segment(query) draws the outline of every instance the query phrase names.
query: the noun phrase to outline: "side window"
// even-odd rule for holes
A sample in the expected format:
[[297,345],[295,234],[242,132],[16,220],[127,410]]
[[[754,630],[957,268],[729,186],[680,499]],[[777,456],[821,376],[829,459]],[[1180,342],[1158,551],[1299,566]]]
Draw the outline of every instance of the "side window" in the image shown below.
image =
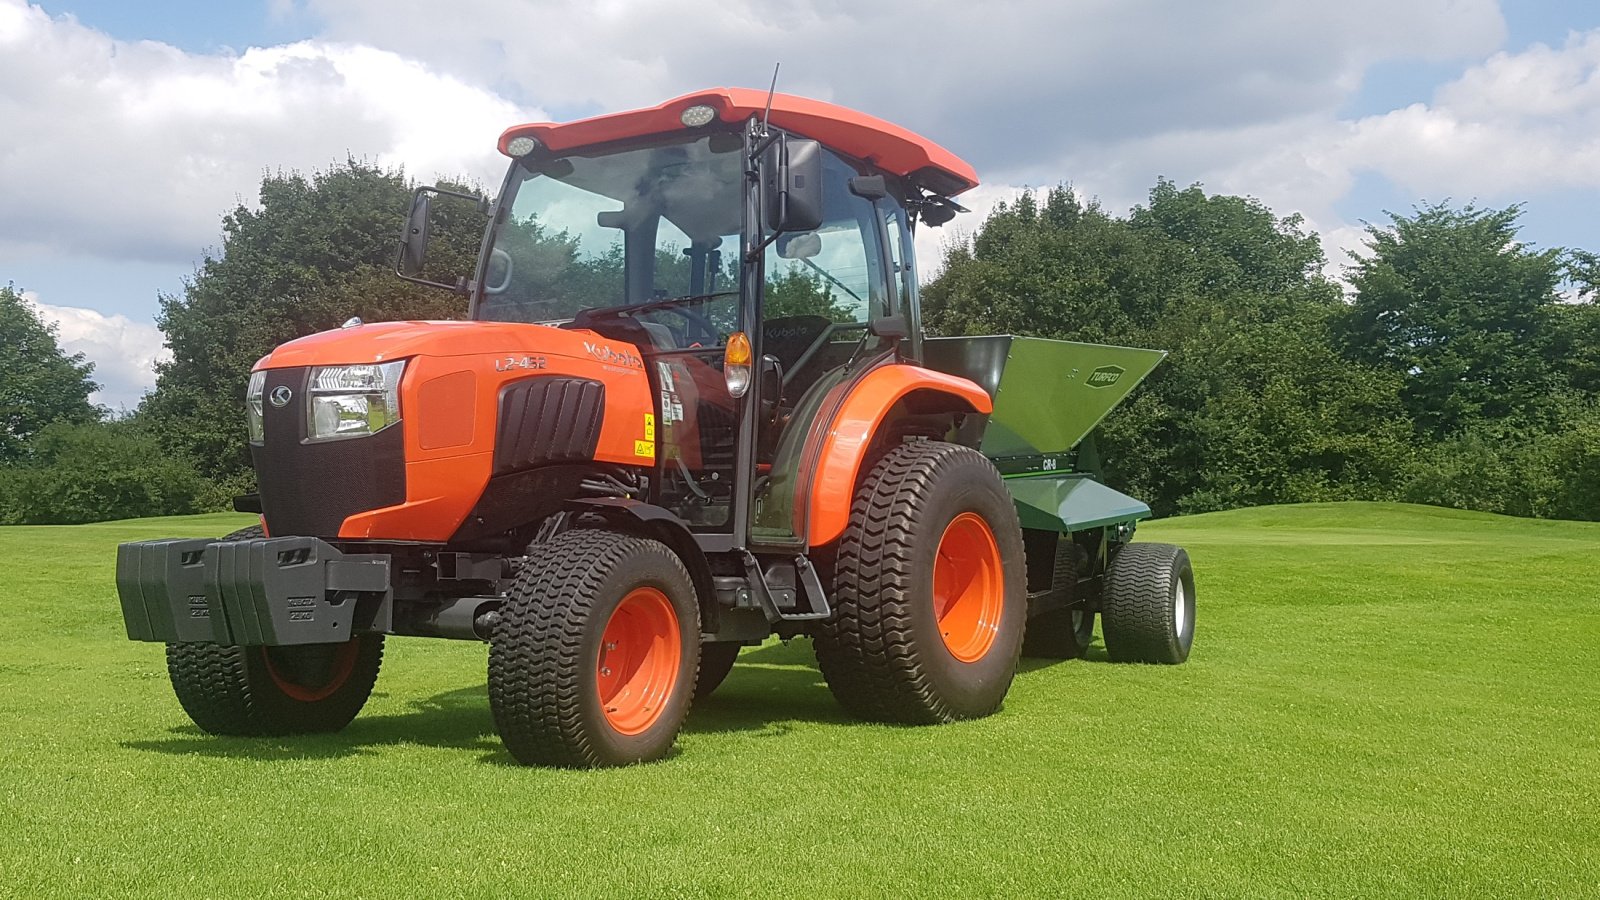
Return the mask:
[[766,264],[765,318],[770,319],[798,316],[822,316],[838,323],[862,323],[887,313],[883,260],[877,233],[878,213],[872,202],[849,191],[849,179],[859,174],[851,165],[830,153],[823,154],[824,222],[816,231],[784,234],[769,248]]
[[890,278],[894,280],[903,306],[916,291],[915,276],[912,267],[906,260],[906,244],[910,242],[904,210],[897,205],[892,205],[885,211],[884,224],[890,251]]

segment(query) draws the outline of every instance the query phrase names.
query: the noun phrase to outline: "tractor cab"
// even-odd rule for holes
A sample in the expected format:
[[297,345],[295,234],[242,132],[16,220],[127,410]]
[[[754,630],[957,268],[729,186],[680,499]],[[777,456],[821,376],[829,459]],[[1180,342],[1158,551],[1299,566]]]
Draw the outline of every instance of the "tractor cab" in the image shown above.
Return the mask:
[[[803,546],[806,524],[795,497],[808,431],[817,421],[827,392],[888,354],[919,361],[922,351],[912,230],[917,221],[941,223],[957,209],[947,196],[977,183],[969,166],[935,144],[861,113],[798,97],[725,89],[687,95],[653,108],[565,124],[531,124],[508,129],[499,145],[513,161],[493,209],[478,270],[464,285],[474,320],[541,324],[595,333],[635,347],[644,360],[658,408],[655,425],[658,476],[650,498],[701,532],[747,535],[754,543]],[[418,244],[402,254],[401,275],[416,279],[424,248]],[[424,189],[413,217],[424,235],[429,191]]]

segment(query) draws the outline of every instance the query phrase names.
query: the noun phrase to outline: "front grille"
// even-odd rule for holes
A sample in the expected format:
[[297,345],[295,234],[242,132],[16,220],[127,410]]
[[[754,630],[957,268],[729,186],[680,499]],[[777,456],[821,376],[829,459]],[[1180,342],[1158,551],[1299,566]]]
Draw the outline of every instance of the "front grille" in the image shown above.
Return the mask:
[[370,436],[317,443],[306,442],[306,414],[308,367],[268,370],[262,396],[267,399],[278,386],[288,387],[294,394],[288,405],[279,408],[263,400],[264,444],[250,446],[267,527],[272,536],[302,536],[335,537],[347,516],[406,502],[403,422]]

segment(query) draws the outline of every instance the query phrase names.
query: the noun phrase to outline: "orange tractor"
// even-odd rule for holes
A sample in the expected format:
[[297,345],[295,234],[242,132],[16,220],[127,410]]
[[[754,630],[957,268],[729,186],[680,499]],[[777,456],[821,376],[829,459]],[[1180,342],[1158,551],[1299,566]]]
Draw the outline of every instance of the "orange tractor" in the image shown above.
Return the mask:
[[912,228],[941,225],[962,209],[951,198],[977,185],[974,169],[938,145],[879,119],[812,99],[719,88],[618,115],[508,129],[498,147],[512,161],[497,201],[468,197],[489,219],[473,274],[435,279],[425,260],[439,189],[418,190],[398,248],[398,274],[466,295],[468,321],[350,324],[279,346],[251,372],[245,406],[259,493],[235,501],[263,523],[220,540],[153,540],[121,545],[116,576],[129,638],[165,643],[172,686],[191,719],[212,734],[269,735],[340,730],[370,696],[389,634],[487,641],[492,716],[510,754],[522,763],[593,766],[656,760],[671,748],[693,700],[714,691],[743,647],[776,635],[811,635],[822,674],[843,707],[870,720],[927,724],[988,715],[1001,707],[1022,651],[1067,658],[1085,652],[1098,612],[1112,660],[1182,663],[1193,639],[1193,572],[1181,548],[1129,541],[1148,507],[1099,483],[1093,428],[1163,358],[1161,352],[1011,337],[925,338],[920,320]]

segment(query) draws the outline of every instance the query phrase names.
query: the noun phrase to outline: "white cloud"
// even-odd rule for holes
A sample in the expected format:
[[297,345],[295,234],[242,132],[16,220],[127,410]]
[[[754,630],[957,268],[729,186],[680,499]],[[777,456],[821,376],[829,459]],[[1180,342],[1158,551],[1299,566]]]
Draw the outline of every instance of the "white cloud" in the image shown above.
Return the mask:
[[1338,4],[1245,0],[1187,3],[1159,0],[975,3],[953,0],[882,0],[868,5],[831,0],[797,0],[779,5],[752,0],[611,0],[590,4],[534,4],[519,0],[463,0],[445,6],[425,0],[305,0],[305,13],[321,20],[331,37],[391,49],[483,83],[508,84],[548,105],[607,111],[656,102],[677,93],[723,83],[764,86],[774,61],[784,62],[783,89],[860,108],[930,135],[1002,178],[1076,148],[1207,127],[1245,127],[1321,110],[1331,113],[1349,97],[1372,62],[1393,58],[1443,60],[1481,57],[1500,46],[1506,31],[1496,0],[1346,0]]
[[[1118,213],[1143,200],[1157,176],[1257,197],[1281,215],[1299,211],[1323,236],[1334,273],[1361,244],[1362,228],[1339,213],[1364,174],[1375,173],[1413,197],[1511,203],[1541,189],[1600,189],[1600,31],[1573,35],[1563,45],[1497,53],[1507,34],[1497,0],[1348,0],[1339,4],[1289,4],[1271,0],[968,3],[951,0],[798,0],[778,6],[753,0],[603,0],[590,4],[533,4],[520,0],[269,0],[271,17],[321,23],[319,40],[236,53],[192,54],[159,43],[120,41],[17,0],[0,0],[0,118],[10,139],[0,145],[0,257],[160,259],[186,270],[197,249],[217,243],[220,215],[239,200],[251,201],[264,169],[322,167],[351,153],[406,167],[415,177],[460,173],[491,184],[502,163],[491,147],[499,130],[518,121],[618,110],[715,84],[765,85],[774,60],[785,62],[780,88],[861,108],[929,135],[974,162],[986,184],[961,199],[976,212],[918,236],[924,270],[936,268],[944,242],[976,229],[994,203],[1025,186],[1067,183]],[[1424,103],[1360,119],[1341,112],[1376,64],[1395,60],[1460,61],[1466,71]],[[127,289],[148,299],[148,284]]]
[[221,215],[241,200],[251,202],[265,170],[323,168],[351,154],[399,166],[426,180],[437,173],[490,179],[501,167],[493,143],[504,126],[543,115],[391,52],[353,44],[305,42],[226,55],[194,55],[161,43],[121,41],[15,0],[0,0],[0,117],[8,137],[0,152],[0,195],[6,198],[7,215],[0,217],[0,249],[20,255],[40,246],[121,259],[187,261],[197,248],[217,243]]
[[91,395],[91,402],[107,406],[114,410],[135,408],[145,392],[154,386],[156,362],[170,360],[171,354],[164,346],[162,333],[149,323],[137,322],[121,315],[107,315],[91,309],[43,304],[35,292],[23,291],[22,296],[38,310],[43,320],[56,326],[58,342],[67,354],[83,353],[87,359],[95,363],[93,377],[101,389]]

